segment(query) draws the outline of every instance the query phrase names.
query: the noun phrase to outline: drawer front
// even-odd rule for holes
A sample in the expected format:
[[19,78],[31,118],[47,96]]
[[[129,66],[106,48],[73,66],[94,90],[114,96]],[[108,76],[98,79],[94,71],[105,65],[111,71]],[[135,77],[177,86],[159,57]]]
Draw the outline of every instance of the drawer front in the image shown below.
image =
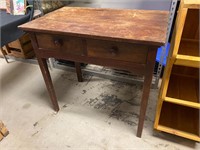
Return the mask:
[[119,42],[102,41],[98,40],[87,40],[87,54],[89,57],[104,58],[122,61],[145,64],[146,62],[148,50],[148,47],[146,46],[136,44]]
[[83,51],[83,43],[81,39],[79,38],[67,36],[63,36],[50,34],[36,34],[37,44],[38,42],[38,48],[40,48],[51,51],[55,51],[65,53],[80,55],[82,55]]

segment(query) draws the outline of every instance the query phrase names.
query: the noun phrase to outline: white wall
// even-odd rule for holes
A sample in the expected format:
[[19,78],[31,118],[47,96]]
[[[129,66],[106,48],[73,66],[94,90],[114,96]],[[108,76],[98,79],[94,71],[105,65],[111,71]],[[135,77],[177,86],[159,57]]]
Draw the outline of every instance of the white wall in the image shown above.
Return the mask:
[[105,8],[119,8],[136,9],[144,9],[161,10],[169,10],[171,2],[171,0],[73,0],[76,2],[86,2],[87,4],[91,3],[92,4],[96,3],[94,4],[100,5],[100,7]]

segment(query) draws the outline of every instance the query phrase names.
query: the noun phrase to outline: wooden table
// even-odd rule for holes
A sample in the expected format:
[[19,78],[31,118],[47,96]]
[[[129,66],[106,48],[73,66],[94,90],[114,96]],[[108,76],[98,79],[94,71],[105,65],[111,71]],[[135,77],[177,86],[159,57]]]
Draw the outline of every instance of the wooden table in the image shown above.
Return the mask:
[[144,76],[143,91],[140,110],[139,121],[137,132],[137,136],[141,137],[145,116],[148,100],[155,60],[157,48],[164,44],[166,36],[168,17],[168,12],[164,11],[131,10],[100,9],[93,8],[64,7],[42,17],[20,26],[24,30],[30,33],[36,56],[48,90],[54,108],[57,112],[59,108],[52,82],[46,61],[49,57],[68,60],[76,62],[76,70],[78,78],[78,81],[82,81],[80,62],[105,66],[131,71],[135,74]]

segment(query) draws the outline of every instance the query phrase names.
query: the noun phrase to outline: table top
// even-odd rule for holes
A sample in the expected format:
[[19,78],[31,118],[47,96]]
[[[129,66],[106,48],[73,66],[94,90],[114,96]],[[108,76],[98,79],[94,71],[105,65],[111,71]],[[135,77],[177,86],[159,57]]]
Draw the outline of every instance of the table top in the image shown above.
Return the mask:
[[149,44],[159,46],[163,45],[165,43],[168,21],[169,11],[147,10],[139,10],[117,9],[89,8],[69,7],[64,7],[55,11],[20,26],[19,27],[26,31],[33,32],[38,32],[59,34],[66,35],[72,35],[82,37],[101,39],[107,40],[110,39],[118,41],[124,41],[134,43]]

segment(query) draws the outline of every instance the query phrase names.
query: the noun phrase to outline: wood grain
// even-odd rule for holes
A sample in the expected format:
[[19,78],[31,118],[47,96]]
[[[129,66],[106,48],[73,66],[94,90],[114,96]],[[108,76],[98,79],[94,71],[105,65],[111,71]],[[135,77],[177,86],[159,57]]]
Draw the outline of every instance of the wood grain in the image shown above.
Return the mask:
[[64,7],[42,17],[38,18],[19,27],[26,31],[46,32],[51,33],[55,33],[80,36],[81,37],[91,37],[99,39],[109,39],[121,41],[125,41],[141,43],[145,43],[159,46],[165,44],[167,26],[168,18],[168,11],[138,10],[123,10],[111,9],[89,8],[68,7]]

